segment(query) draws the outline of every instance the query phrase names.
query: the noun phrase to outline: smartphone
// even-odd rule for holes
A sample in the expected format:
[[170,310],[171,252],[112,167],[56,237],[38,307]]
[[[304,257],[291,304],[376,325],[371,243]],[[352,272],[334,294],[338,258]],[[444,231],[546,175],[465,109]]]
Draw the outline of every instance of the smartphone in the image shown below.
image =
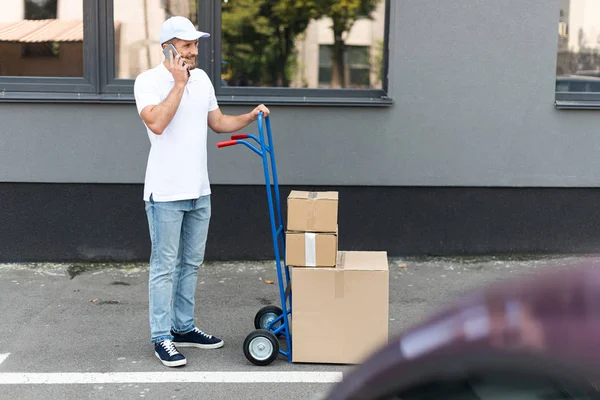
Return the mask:
[[163,53],[167,59],[167,60],[171,61],[172,56],[173,58],[178,55],[178,53],[174,46],[171,44],[168,45],[168,46],[163,49]]
[[[173,58],[179,54],[176,49],[172,44],[169,44],[168,46],[163,49],[163,53],[167,59],[167,60],[171,61],[172,56]],[[184,61],[183,65],[186,66],[186,64]],[[188,71],[188,75],[190,75],[189,69]]]

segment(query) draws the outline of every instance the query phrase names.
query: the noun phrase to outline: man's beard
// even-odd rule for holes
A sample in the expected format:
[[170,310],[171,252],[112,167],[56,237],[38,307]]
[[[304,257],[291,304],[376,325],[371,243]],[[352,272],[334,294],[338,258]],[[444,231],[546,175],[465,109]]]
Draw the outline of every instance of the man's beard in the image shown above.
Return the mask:
[[184,61],[188,67],[188,69],[194,69],[196,65],[196,61],[195,58],[190,59],[186,58],[185,57]]

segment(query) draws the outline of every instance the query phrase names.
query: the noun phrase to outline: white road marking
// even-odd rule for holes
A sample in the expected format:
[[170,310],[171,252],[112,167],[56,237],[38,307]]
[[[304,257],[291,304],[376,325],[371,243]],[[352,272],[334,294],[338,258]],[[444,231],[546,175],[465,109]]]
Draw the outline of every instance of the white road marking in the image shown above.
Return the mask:
[[2,362],[6,360],[6,359],[10,354],[11,353],[7,353],[5,354],[0,354],[0,364],[2,364]]
[[343,378],[343,372],[295,372],[291,371],[271,372],[234,372],[230,371],[224,372],[177,372],[144,372],[86,373],[0,373],[0,385],[7,384],[97,384],[120,383],[337,383]]

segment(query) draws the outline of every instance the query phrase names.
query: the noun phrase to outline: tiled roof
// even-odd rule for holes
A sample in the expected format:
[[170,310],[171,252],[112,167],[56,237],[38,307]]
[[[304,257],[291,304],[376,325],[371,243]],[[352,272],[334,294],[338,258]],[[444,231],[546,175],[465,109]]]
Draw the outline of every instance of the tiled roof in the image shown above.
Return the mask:
[[51,41],[64,42],[83,41],[83,21],[77,20],[45,19],[47,20],[23,20],[16,22],[0,23],[0,41],[33,43],[36,42],[46,42]]

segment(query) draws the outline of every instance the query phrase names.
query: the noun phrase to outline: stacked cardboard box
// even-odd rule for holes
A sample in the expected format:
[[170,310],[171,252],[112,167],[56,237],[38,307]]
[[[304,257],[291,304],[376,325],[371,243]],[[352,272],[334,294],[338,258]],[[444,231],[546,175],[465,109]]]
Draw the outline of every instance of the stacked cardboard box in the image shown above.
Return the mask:
[[288,197],[288,215],[286,237],[286,265],[294,267],[334,267],[336,263],[337,245],[338,211],[338,192],[318,192],[292,191]]
[[373,351],[387,342],[389,321],[389,277],[386,251],[339,251],[338,246],[338,192],[310,192],[292,191],[288,197],[288,210],[286,240],[286,264],[291,267],[292,283],[292,362],[351,364],[360,363]]

